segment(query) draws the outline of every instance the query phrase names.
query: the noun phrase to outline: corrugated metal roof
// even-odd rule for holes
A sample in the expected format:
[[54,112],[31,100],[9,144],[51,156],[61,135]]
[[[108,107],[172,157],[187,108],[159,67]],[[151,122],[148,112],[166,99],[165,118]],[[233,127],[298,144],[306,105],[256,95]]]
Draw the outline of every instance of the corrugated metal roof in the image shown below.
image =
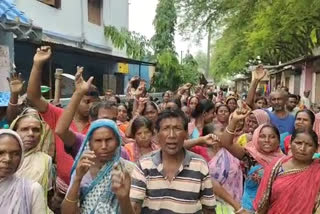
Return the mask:
[[18,21],[25,24],[30,24],[33,22],[21,11],[9,0],[0,0],[0,17],[12,21]]

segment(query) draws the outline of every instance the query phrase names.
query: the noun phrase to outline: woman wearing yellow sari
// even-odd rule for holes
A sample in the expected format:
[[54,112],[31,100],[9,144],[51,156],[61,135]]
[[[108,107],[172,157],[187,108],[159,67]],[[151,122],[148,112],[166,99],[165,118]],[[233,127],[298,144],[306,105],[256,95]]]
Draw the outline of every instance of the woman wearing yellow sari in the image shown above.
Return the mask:
[[46,202],[47,200],[48,191],[51,189],[52,160],[50,156],[43,152],[41,150],[45,141],[45,127],[43,122],[36,111],[28,109],[30,110],[25,111],[13,121],[10,128],[17,132],[21,138],[23,142],[24,148],[24,160],[20,168],[16,173],[17,176],[30,179],[31,180],[39,183],[43,188],[45,196]]

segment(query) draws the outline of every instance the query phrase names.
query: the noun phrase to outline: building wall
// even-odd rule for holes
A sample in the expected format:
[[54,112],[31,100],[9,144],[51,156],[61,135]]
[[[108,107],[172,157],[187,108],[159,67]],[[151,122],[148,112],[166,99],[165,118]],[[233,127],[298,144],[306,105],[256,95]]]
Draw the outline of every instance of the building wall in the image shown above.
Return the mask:
[[[64,72],[70,74],[74,75],[76,72],[76,66],[83,66],[85,71],[83,72],[84,79],[88,79],[91,76],[95,77],[93,82],[98,88],[102,95],[104,88],[108,88],[108,83],[104,83],[104,75],[108,74],[114,76],[113,74],[116,72],[116,68],[117,62],[113,61],[110,59],[103,57],[99,57],[84,53],[74,53],[72,50],[56,49],[53,53],[50,63],[45,66],[42,77],[42,84],[53,88],[54,90],[54,73],[56,68],[62,68]],[[22,73],[22,76],[25,81],[28,82],[33,61],[33,56],[35,52],[37,46],[33,44],[26,42],[15,42],[15,60],[17,68],[17,72]],[[62,87],[62,96],[63,98],[72,96],[73,88],[72,81],[65,81],[65,83]]]
[[13,52],[14,46],[13,33],[5,32],[0,30],[0,47],[1,45],[0,52],[0,92],[7,91],[9,91],[9,87],[7,79],[7,77],[9,77],[10,68],[10,64],[15,62],[14,61],[14,50]]
[[295,75],[290,75],[289,84],[288,89],[289,87],[289,92],[293,94],[294,94],[294,90],[295,86],[294,87],[295,83]]
[[[94,51],[98,51],[103,53],[114,54],[124,56],[125,52],[112,48],[112,43],[104,38],[104,25],[113,25],[119,28],[128,28],[128,0],[102,0],[102,22],[100,26],[93,24],[88,21],[88,0],[61,0],[61,8],[57,9],[35,0],[16,0],[15,2],[18,8],[23,10],[33,21],[34,25],[42,28],[45,34],[58,36],[70,41],[71,42],[64,41],[69,45],[73,43],[79,46],[83,45],[83,48]],[[85,46],[80,42],[85,41]]]
[[150,67],[154,67],[152,66],[141,65],[140,72],[139,71],[139,65],[129,64],[129,74],[126,75],[124,81],[124,88],[125,90],[127,86],[130,79],[135,76],[139,76],[143,79],[146,80],[147,84],[147,88],[151,87],[150,86],[150,72],[149,74]]

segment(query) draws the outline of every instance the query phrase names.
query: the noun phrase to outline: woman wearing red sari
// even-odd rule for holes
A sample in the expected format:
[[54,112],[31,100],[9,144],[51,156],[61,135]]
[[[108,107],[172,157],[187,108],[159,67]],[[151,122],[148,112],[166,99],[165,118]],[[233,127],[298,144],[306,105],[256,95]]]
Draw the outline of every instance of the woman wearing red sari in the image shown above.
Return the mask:
[[258,214],[274,214],[287,213],[304,214],[319,213],[320,169],[320,163],[319,159],[313,160],[312,158],[318,147],[318,139],[316,133],[308,128],[304,130],[298,130],[292,135],[291,146],[292,156],[285,157],[275,161],[265,168],[264,176],[260,184],[256,198],[254,202],[254,207]]

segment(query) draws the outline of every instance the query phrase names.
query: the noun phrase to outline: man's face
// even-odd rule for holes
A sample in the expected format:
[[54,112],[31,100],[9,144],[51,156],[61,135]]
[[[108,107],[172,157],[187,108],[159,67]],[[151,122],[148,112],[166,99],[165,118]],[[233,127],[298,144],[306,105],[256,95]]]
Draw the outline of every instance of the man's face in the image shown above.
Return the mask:
[[182,151],[184,143],[184,140],[187,139],[187,132],[184,128],[183,122],[181,118],[166,118],[161,121],[160,125],[160,129],[158,133],[158,137],[159,141],[162,151],[168,155],[175,155]]
[[310,94],[310,91],[305,91],[304,94],[304,96],[308,98]]
[[271,98],[270,103],[271,101],[271,106],[273,107],[274,111],[283,111],[285,106],[286,100],[284,94],[283,94],[279,92],[275,92],[271,94]]
[[286,106],[289,111],[292,111],[297,105],[297,99],[292,97],[288,98],[288,100]]
[[107,108],[100,108],[98,111],[98,119],[107,119],[111,120],[116,121],[118,113],[118,111],[116,107],[112,107],[114,108],[105,109]]
[[89,115],[89,110],[91,106],[92,106],[94,102],[98,101],[98,98],[91,96],[87,96],[85,95],[81,100],[80,105],[79,103],[78,111],[79,115],[81,115],[83,117],[88,117]]

